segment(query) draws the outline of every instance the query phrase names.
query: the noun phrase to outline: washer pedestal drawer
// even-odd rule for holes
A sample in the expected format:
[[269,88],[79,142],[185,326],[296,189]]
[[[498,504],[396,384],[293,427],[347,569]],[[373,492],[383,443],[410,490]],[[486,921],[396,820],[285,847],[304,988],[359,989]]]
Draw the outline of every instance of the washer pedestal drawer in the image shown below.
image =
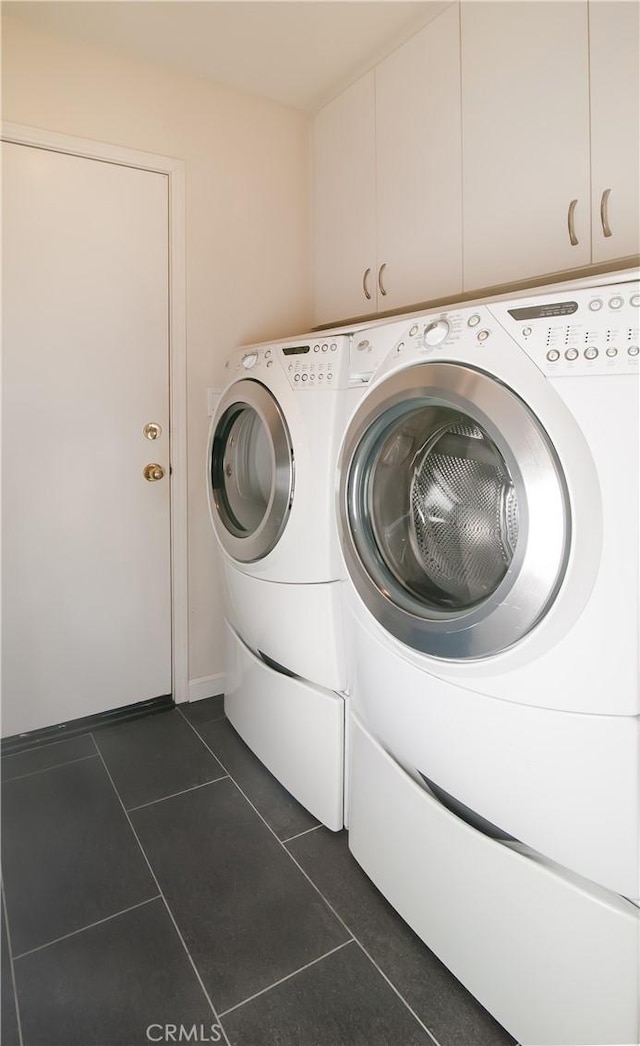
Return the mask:
[[523,852],[486,836],[456,817],[400,768],[353,714],[350,720],[349,848],[377,887],[411,927],[479,1001],[524,1046],[635,1046],[639,1040],[639,973],[640,910],[629,901],[564,870],[536,854]]
[[341,830],[344,825],[343,801],[344,773],[344,700],[340,695],[274,669],[249,650],[230,626],[226,623],[226,688],[224,707],[228,719],[246,743],[267,768],[304,807],[332,831]]

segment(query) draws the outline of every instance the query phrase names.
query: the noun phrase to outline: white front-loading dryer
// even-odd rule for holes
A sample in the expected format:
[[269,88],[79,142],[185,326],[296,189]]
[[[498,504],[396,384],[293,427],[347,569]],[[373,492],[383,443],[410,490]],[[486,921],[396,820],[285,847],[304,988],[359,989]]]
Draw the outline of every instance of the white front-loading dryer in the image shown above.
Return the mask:
[[311,335],[244,347],[233,353],[226,365],[228,380],[212,420],[207,457],[207,485],[211,518],[222,556],[227,624],[225,714],[269,770],[320,820],[334,830],[343,826],[344,690],[346,682],[342,591],[342,567],[334,512],[336,460],[350,340],[349,335]]
[[[598,286],[529,291],[518,299],[481,302],[411,318],[402,334],[393,331],[387,356],[353,410],[341,451],[340,532],[349,579],[347,590],[353,662],[351,702],[350,848],[365,870],[420,935],[522,1043],[634,1043],[638,1034],[639,762],[638,627],[638,285],[636,273]],[[589,937],[601,943],[595,963]]]

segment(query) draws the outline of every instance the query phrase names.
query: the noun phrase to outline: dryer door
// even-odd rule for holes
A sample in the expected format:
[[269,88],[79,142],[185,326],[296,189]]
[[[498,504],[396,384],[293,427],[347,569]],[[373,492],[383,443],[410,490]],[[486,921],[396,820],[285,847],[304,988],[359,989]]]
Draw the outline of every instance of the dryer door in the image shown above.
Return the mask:
[[279,405],[268,389],[256,380],[245,379],[237,382],[224,394],[217,408],[211,451],[210,470],[210,500],[213,523],[221,544],[233,559],[242,562],[253,562],[266,556],[276,545],[287,523],[292,503],[294,480],[293,452],[287,426]]
[[341,540],[350,574],[363,601],[383,626],[401,641],[432,657],[456,660],[486,657],[510,646],[527,634],[551,606],[564,575],[569,548],[570,516],[567,492],[557,457],[540,422],[514,392],[482,371],[456,364],[423,363],[389,377],[366,397],[351,423],[343,446],[340,503]]

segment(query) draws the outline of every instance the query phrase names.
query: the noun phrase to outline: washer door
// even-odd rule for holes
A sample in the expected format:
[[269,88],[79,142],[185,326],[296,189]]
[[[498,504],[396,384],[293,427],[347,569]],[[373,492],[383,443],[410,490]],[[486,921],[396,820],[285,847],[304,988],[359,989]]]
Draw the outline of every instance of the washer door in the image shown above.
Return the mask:
[[400,640],[435,658],[460,659],[483,658],[513,645],[531,630],[552,604],[566,569],[571,519],[566,487],[555,452],[539,421],[513,391],[481,371],[455,364],[423,363],[391,376],[368,396],[350,424],[343,449],[340,500],[341,540],[349,572],[363,601],[383,626]]
[[255,380],[245,379],[237,382],[225,394],[219,402],[212,444],[210,469],[212,519],[220,542],[231,557],[241,562],[251,562],[265,557],[278,542],[288,520],[293,497],[294,477],[293,451],[285,419],[277,402],[265,386]]

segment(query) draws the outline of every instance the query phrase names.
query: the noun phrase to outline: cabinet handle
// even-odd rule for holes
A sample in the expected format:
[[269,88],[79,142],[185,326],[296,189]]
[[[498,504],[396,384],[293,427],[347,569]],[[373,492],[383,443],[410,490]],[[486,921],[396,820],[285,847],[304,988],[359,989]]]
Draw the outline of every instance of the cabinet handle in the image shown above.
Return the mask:
[[576,246],[579,242],[575,232],[575,224],[574,215],[578,200],[575,199],[570,202],[568,213],[568,229],[570,242],[572,246]]
[[365,297],[367,300],[371,300],[371,294],[368,289],[367,282],[369,277],[371,273],[371,268],[367,268],[364,273],[363,278],[362,284]]
[[382,295],[386,296],[387,292],[383,284],[382,279],[383,274],[386,268],[386,263],[383,263],[380,267],[378,273],[378,283],[379,289]]
[[606,189],[602,194],[600,208],[600,214],[603,233],[604,237],[612,237],[612,232],[609,224],[608,215],[608,203],[611,192],[611,189]]

